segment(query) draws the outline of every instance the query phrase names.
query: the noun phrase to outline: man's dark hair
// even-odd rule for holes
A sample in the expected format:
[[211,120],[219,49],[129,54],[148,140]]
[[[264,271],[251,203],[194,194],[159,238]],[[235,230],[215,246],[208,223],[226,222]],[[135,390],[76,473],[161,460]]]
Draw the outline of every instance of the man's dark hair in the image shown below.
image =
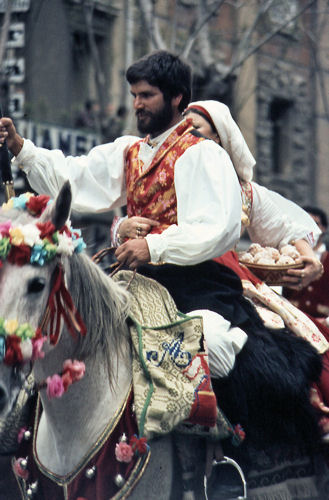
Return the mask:
[[310,214],[314,215],[318,217],[319,217],[321,223],[326,229],[328,226],[328,221],[326,213],[321,209],[317,207],[309,206],[304,206],[303,209]]
[[143,57],[134,63],[127,69],[126,74],[127,81],[131,84],[135,84],[142,80],[146,81],[151,85],[159,88],[162,93],[166,101],[170,100],[182,93],[182,99],[178,108],[182,113],[190,101],[191,97],[191,84],[192,78],[190,66],[184,62],[177,56],[164,50],[159,50]]

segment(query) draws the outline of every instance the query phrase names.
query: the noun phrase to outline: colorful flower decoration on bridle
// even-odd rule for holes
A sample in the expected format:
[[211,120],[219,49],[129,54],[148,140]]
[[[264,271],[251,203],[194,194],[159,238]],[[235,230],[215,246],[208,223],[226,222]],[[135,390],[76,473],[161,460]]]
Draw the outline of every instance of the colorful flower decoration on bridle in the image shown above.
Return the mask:
[[[86,246],[82,239],[80,230],[73,230],[68,222],[58,231],[51,221],[31,223],[22,225],[13,226],[10,220],[0,223],[0,268],[2,265],[3,261],[7,260],[12,264],[20,266],[28,264],[43,266],[58,255],[70,255],[81,252]],[[9,210],[14,208],[24,210],[35,216],[40,216],[48,204],[50,199],[47,195],[35,196],[30,193],[25,193],[16,198],[12,198],[6,203],[1,206],[3,211]]]
[[[56,344],[59,333],[60,316],[63,316],[71,334],[76,330],[85,335],[85,326],[74,306],[71,296],[65,286],[62,267],[59,265],[55,267],[54,282],[48,302],[48,315],[42,326],[35,330],[27,323],[20,325],[16,319],[6,320],[0,317],[0,361],[12,366],[34,361],[45,356],[42,348],[44,343],[48,338],[51,344]],[[69,256],[75,253],[80,253],[86,246],[82,239],[80,230],[73,230],[68,221],[60,230],[56,230],[52,222],[39,222],[13,226],[10,220],[0,223],[0,268],[5,260],[13,264],[20,266],[28,264],[43,266],[56,257],[62,255]],[[83,362],[67,360],[64,364],[62,374],[55,374],[40,385],[38,389],[46,387],[48,397],[60,397],[72,383],[83,377],[85,368]],[[25,193],[16,198],[12,198],[2,205],[2,211],[7,211],[13,209],[26,210],[35,217],[39,217],[50,202],[50,198],[44,195],[36,196],[30,193]],[[50,322],[51,330],[55,322],[55,333],[43,337],[43,329]]]

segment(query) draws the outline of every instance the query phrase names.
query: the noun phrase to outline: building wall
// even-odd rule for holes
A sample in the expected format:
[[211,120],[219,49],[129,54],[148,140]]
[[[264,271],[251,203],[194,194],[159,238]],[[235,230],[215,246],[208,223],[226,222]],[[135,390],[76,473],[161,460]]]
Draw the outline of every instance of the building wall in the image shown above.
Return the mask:
[[328,21],[326,14],[328,5],[325,0],[319,0],[318,5],[319,16],[316,20],[317,38],[319,49],[317,53],[318,57],[316,69],[315,86],[316,135],[315,144],[315,154],[310,163],[310,169],[313,174],[315,181],[316,202],[321,207],[329,214],[329,34]]
[[[329,212],[328,140],[329,40],[328,29],[322,30],[313,47],[309,34],[326,19],[326,0],[318,0],[314,6],[270,40],[238,66],[230,79],[224,82],[219,78],[218,67],[224,70],[229,66],[246,31],[253,24],[259,3],[247,2],[237,11],[229,3],[220,8],[220,15],[211,17],[207,27],[215,64],[204,71],[200,62],[201,52],[199,43],[194,44],[188,58],[194,67],[196,77],[193,98],[215,98],[228,103],[257,161],[255,177],[258,181],[300,203],[318,203]],[[20,49],[25,59],[25,80],[19,85],[25,91],[25,116],[20,116],[28,121],[43,122],[61,127],[72,127],[76,114],[87,98],[97,97],[94,68],[87,38],[82,5],[76,0],[54,0],[48,1],[32,0],[28,12],[13,15],[13,21],[24,21],[26,29],[25,49]],[[137,4],[134,0],[99,0],[94,15],[94,27],[104,75],[106,92],[105,99],[113,111],[122,103],[131,106],[131,101],[124,77],[126,66],[151,49]],[[170,49],[176,27],[177,48],[182,49],[195,12],[193,7],[197,2],[159,0],[156,4],[160,22],[160,32]],[[282,171],[275,171],[273,153],[274,131],[270,115],[275,101],[291,102],[290,122],[285,123],[286,137],[285,145],[289,151]],[[275,22],[282,22],[282,17],[307,4],[309,0],[291,1],[277,0],[273,4],[278,7],[270,17],[269,13],[261,19],[251,37],[251,44],[255,45],[275,28]],[[318,56],[317,65],[322,67],[321,78],[315,75],[314,49]],[[133,112],[126,130],[135,133]],[[176,2],[176,19],[172,20]]]
[[25,89],[26,111],[29,118],[52,123],[60,123],[70,119],[73,107],[72,96],[72,80],[69,76],[73,70],[72,59],[72,42],[70,36],[68,20],[63,2],[59,0],[45,3],[31,2],[31,7],[26,19],[26,31],[27,35],[25,56],[26,60],[26,82]]

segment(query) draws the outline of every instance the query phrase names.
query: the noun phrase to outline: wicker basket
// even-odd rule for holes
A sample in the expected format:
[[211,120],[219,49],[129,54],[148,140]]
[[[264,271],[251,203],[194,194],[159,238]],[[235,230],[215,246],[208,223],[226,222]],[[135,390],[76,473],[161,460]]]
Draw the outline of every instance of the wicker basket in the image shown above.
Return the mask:
[[305,266],[303,263],[284,265],[264,265],[251,263],[247,263],[240,261],[240,263],[247,267],[249,270],[268,285],[274,285],[279,286],[283,284],[282,279],[288,269],[301,269]]

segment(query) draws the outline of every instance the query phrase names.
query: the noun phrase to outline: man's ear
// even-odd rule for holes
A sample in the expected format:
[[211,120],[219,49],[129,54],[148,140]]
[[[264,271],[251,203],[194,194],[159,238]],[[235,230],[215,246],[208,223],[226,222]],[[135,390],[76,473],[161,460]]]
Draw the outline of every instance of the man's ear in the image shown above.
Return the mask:
[[183,97],[183,94],[178,94],[177,96],[173,97],[171,101],[172,105],[174,108],[178,109],[179,106]]

